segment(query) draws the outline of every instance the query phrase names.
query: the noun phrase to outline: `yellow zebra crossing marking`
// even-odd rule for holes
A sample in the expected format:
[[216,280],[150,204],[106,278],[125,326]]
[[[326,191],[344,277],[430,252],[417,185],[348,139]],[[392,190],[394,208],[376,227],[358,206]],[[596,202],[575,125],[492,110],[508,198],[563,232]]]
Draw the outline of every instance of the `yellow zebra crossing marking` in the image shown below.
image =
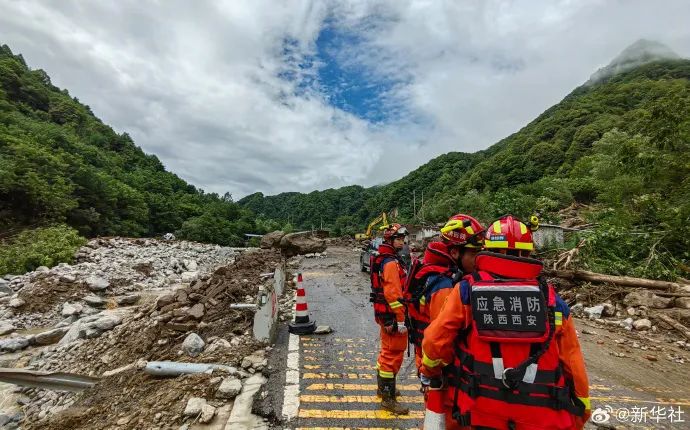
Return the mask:
[[590,396],[591,401],[604,402],[615,403],[613,402],[630,403],[648,403],[652,404],[673,405],[690,406],[690,399],[665,399],[647,400],[629,397],[627,396],[618,397],[616,396]]
[[[335,390],[358,391],[376,391],[378,387],[376,384],[351,384],[343,383],[345,384],[331,383],[315,383],[307,386],[306,390],[316,391]],[[408,384],[406,385],[397,385],[396,388],[402,391],[419,391],[420,385],[418,384]]]
[[333,370],[375,370],[377,366],[373,365],[364,365],[350,366],[346,365],[342,366],[326,366],[306,364],[301,367],[306,370],[318,370],[322,369]]
[[374,374],[348,373],[305,373],[301,375],[303,379],[365,379],[369,380],[374,379]]
[[[354,395],[340,396],[330,395],[300,395],[300,402],[311,403],[375,403],[381,400],[378,396]],[[417,396],[401,396],[396,399],[402,403],[421,403],[425,402],[421,393]]]
[[384,410],[334,410],[302,409],[299,413],[299,418],[315,418],[338,419],[380,419],[384,420],[391,419],[424,419],[424,411],[412,411],[407,415],[396,415]]

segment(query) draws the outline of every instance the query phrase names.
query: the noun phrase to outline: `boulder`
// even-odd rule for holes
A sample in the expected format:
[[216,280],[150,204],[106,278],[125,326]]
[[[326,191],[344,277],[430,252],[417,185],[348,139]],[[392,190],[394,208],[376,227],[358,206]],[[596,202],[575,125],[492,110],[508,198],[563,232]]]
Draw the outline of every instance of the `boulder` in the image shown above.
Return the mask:
[[8,281],[1,278],[0,279],[0,294],[3,295],[10,295],[14,294],[14,293],[13,289],[9,286],[9,282]]
[[3,321],[0,321],[0,336],[8,334],[16,330],[15,326],[9,321],[5,320],[1,320]]
[[85,281],[89,289],[93,291],[103,291],[109,287],[109,282],[105,279],[101,277],[95,276],[90,276]]
[[59,277],[59,281],[65,283],[74,283],[76,280],[76,276],[72,274],[64,274],[66,275],[62,275]]
[[94,295],[87,295],[89,296],[85,296],[82,300],[88,304],[89,306],[96,307],[102,307],[106,305],[106,300],[98,296]]
[[627,330],[632,330],[633,326],[633,322],[634,322],[632,318],[628,318],[620,322],[621,327],[625,328]]
[[20,307],[24,305],[25,303],[26,302],[22,299],[18,297],[14,297],[16,298],[13,298],[9,301],[8,306],[15,309]]
[[35,272],[44,273],[49,272],[50,270],[48,267],[44,266],[40,266],[35,269]]
[[196,304],[186,311],[187,315],[188,315],[193,318],[199,320],[203,317],[205,312],[205,308],[203,304],[202,303],[198,303]]
[[604,308],[602,314],[603,317],[612,317],[616,315],[616,306],[610,303],[603,303]]
[[199,419],[199,423],[204,424],[211,422],[216,413],[216,408],[213,406],[208,404],[204,404],[202,407],[201,411],[201,415]]
[[181,273],[180,278],[181,278],[181,282],[186,283],[191,283],[197,280],[199,273],[196,271],[188,271]]
[[191,357],[195,357],[199,355],[204,349],[205,343],[201,337],[195,333],[190,333],[185,339],[182,345],[183,350]]
[[173,293],[168,293],[162,295],[157,298],[156,305],[156,309],[160,309],[173,303],[176,301],[176,295]]
[[241,391],[242,387],[242,383],[238,378],[232,377],[228,377],[223,380],[218,389],[216,393],[216,397],[223,399],[232,399],[236,397]]
[[37,334],[34,338],[34,343],[41,346],[54,344],[60,341],[60,339],[68,332],[68,328],[64,327],[62,328],[58,328],[47,331]]
[[120,306],[124,306],[133,305],[137,303],[140,299],[141,296],[138,294],[130,294],[130,295],[119,297],[116,299],[116,303]]
[[676,297],[673,304],[675,308],[690,309],[690,297]]
[[663,309],[669,307],[673,299],[669,298],[660,297],[648,290],[640,290],[628,293],[623,300],[627,306],[646,306],[649,308]]
[[15,352],[22,349],[26,348],[29,344],[29,340],[25,338],[21,337],[15,337],[17,338],[12,338],[0,340],[0,350],[8,352]]
[[598,305],[590,307],[584,308],[584,312],[586,316],[590,319],[600,319],[604,310],[604,305]]
[[640,319],[633,322],[633,326],[635,330],[642,331],[649,330],[652,328],[652,324],[650,320],[648,319]]
[[311,233],[290,233],[282,237],[279,246],[283,255],[288,258],[293,256],[326,251],[327,246],[325,240],[319,239],[311,236]]
[[198,269],[198,265],[196,261],[191,259],[185,259],[187,260],[183,260],[182,264],[186,270],[192,272],[196,272]]
[[283,231],[276,231],[263,235],[260,242],[260,247],[263,249],[277,248],[285,234]]
[[118,325],[122,323],[122,318],[118,315],[112,314],[108,314],[110,315],[105,315],[90,323],[89,324],[90,327],[95,328],[102,331],[106,331],[111,329]]
[[205,399],[196,397],[193,397],[189,399],[183,412],[183,415],[189,417],[195,417],[201,414],[203,407],[207,404]]
[[80,304],[72,304],[68,302],[65,302],[62,307],[61,314],[64,317],[70,317],[74,315],[77,315],[82,312],[83,308],[84,307]]

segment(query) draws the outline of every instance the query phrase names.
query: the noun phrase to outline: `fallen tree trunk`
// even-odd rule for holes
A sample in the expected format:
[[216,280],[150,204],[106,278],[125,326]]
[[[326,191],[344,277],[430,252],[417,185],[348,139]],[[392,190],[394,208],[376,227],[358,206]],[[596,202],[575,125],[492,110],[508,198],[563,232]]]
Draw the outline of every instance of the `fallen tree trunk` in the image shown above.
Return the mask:
[[555,270],[545,270],[545,274],[549,276],[573,280],[580,280],[598,283],[609,283],[621,286],[626,286],[638,288],[643,288],[657,290],[665,290],[671,292],[679,291],[684,285],[674,282],[619,276],[601,274],[587,271]]
[[690,329],[689,329],[677,321],[670,317],[666,315],[657,313],[652,316],[664,322],[681,333],[686,339],[690,340]]

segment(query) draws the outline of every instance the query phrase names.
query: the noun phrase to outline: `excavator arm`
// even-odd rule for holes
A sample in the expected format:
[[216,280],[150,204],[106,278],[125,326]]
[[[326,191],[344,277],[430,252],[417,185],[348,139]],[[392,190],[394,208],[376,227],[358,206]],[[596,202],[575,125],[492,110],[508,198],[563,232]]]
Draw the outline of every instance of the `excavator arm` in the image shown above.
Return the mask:
[[381,214],[371,221],[365,233],[359,233],[355,235],[355,239],[360,240],[364,240],[369,239],[372,237],[371,233],[374,227],[380,223],[384,225],[388,224],[386,212],[382,212]]

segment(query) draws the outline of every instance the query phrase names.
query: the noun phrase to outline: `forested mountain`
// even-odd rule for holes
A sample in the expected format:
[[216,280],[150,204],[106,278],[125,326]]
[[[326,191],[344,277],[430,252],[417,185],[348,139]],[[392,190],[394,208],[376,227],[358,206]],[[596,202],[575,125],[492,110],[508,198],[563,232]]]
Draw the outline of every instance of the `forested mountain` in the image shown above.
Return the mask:
[[437,157],[401,179],[386,185],[372,188],[348,187],[304,194],[288,193],[266,197],[259,193],[248,196],[238,202],[264,217],[290,221],[300,227],[319,225],[321,219],[338,233],[352,233],[381,211],[397,207],[402,221],[412,220],[412,194],[415,189],[418,197],[424,192],[424,218],[430,221],[441,221],[451,214],[462,211],[473,214],[485,221],[509,212],[523,217],[536,212],[544,219],[557,222],[559,210],[577,202],[593,208],[585,216],[598,226],[588,239],[583,255],[589,253],[588,268],[610,272],[669,278],[688,275],[690,250],[690,61],[659,54],[658,44],[649,49],[649,44],[638,42],[637,47],[614,60],[605,73],[600,70],[591,80],[576,89],[525,127],[483,151],[471,154],[453,152]]
[[21,55],[14,55],[8,46],[2,45],[0,49],[0,237],[8,237],[27,228],[65,223],[85,236],[107,235],[152,236],[171,231],[184,238],[223,244],[239,244],[244,242],[242,234],[255,230],[253,214],[232,201],[228,196],[207,194],[167,171],[156,156],[145,154],[126,133],[118,134],[98,119],[90,109],[67,92],[52,85],[49,76],[42,70],[30,70]]

